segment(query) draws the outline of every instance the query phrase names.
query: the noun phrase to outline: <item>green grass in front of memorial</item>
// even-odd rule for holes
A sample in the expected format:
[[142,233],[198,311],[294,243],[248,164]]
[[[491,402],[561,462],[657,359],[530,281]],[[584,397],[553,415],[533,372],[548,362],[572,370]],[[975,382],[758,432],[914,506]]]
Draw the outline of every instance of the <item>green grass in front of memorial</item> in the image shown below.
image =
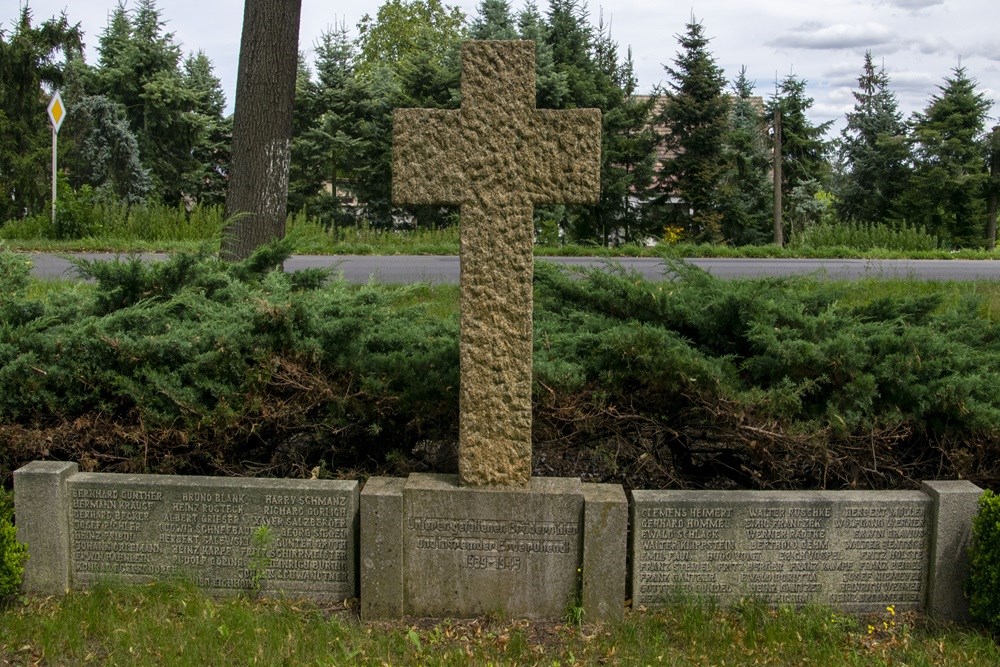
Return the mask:
[[101,585],[92,590],[73,592],[65,597],[30,598],[0,610],[0,664],[241,665],[257,664],[378,665],[771,665],[876,666],[880,665],[989,666],[1000,664],[1000,648],[988,635],[972,629],[936,624],[920,616],[889,611],[863,616],[841,614],[826,608],[772,608],[750,601],[726,607],[694,602],[678,603],[659,610],[629,610],[622,622],[601,626],[489,618],[469,620],[362,623],[352,608],[286,600],[236,598],[223,600],[209,598],[187,582],[167,582],[147,585]]

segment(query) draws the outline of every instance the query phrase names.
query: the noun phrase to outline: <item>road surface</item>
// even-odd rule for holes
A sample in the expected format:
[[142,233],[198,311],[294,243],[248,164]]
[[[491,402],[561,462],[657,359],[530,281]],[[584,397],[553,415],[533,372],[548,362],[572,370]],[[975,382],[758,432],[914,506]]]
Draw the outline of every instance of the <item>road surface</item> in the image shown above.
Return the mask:
[[[861,260],[839,259],[723,259],[712,258],[685,260],[720,278],[814,275],[837,280],[905,278],[932,280],[1000,280],[1000,261],[980,260]],[[293,271],[309,267],[329,268],[350,282],[362,283],[372,279],[388,283],[408,283],[424,281],[441,284],[457,284],[459,279],[459,260],[457,256],[319,256],[297,255],[286,260],[285,269]],[[77,275],[66,255],[43,253],[28,253],[34,262],[33,276],[49,278],[73,278]],[[650,279],[663,279],[668,268],[659,258],[618,258],[613,261]],[[607,265],[607,260],[593,257],[536,258],[536,261],[554,261],[570,267],[598,267]],[[112,259],[117,255],[110,253],[79,253],[71,256],[89,259]],[[143,254],[143,258],[153,261],[166,259],[164,254]]]

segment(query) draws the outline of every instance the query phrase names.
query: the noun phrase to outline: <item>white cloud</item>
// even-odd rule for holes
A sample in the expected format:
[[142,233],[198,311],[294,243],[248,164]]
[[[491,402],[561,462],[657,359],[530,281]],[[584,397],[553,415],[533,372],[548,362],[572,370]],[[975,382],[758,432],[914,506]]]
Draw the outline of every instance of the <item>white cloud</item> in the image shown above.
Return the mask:
[[883,0],[882,4],[884,4],[903,9],[914,11],[945,4],[945,0]]
[[815,23],[805,23],[770,42],[774,46],[807,49],[839,49],[880,45],[893,42],[893,32],[879,23],[866,23],[857,25],[837,24],[822,27]]
[[910,48],[926,55],[949,55],[955,52],[955,47],[946,39],[938,35],[925,35],[907,40]]

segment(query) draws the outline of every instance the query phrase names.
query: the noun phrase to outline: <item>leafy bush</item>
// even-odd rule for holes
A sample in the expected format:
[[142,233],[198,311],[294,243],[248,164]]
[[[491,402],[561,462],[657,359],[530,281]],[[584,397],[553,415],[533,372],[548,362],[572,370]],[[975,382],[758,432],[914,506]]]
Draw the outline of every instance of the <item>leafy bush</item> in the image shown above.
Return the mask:
[[16,540],[16,529],[13,523],[13,501],[11,495],[0,486],[0,604],[18,593],[24,570],[24,564],[27,559],[27,547]]
[[970,577],[967,589],[969,596],[969,608],[973,619],[989,628],[993,633],[1000,633],[1000,495],[995,494],[990,490],[985,490],[979,500],[979,510],[973,522],[973,540],[970,552]]
[[938,239],[921,228],[905,225],[897,228],[882,224],[845,223],[847,224],[822,224],[807,226],[795,237],[794,246],[800,248],[842,247],[861,251],[877,249],[895,251],[930,251],[938,248]]

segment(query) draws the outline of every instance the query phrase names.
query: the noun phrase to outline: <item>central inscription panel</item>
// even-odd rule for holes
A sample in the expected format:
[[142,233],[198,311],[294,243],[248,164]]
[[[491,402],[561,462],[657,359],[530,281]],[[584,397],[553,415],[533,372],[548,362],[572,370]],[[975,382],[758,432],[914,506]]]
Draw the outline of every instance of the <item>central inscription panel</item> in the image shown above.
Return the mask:
[[726,602],[748,596],[775,604],[801,605],[814,602],[827,604],[846,611],[867,612],[893,605],[898,609],[921,609],[926,595],[925,575],[930,541],[930,499],[921,492],[852,491],[848,492],[632,491],[632,597],[636,604],[655,605],[680,595],[708,596]]
[[187,576],[203,589],[217,594],[252,590],[255,578],[261,590],[322,599],[344,599],[356,596],[355,566],[359,493],[357,482],[316,480],[253,479],[81,473],[69,479],[71,580],[78,585],[87,585],[108,577],[127,582],[143,582],[176,574]]
[[405,614],[437,616],[474,616],[500,612],[516,616],[561,616],[577,594],[582,550],[582,525],[584,498],[579,479],[532,478],[528,489],[482,489],[458,488],[456,479],[449,475],[410,475],[403,491],[403,557],[405,565],[404,604]]

